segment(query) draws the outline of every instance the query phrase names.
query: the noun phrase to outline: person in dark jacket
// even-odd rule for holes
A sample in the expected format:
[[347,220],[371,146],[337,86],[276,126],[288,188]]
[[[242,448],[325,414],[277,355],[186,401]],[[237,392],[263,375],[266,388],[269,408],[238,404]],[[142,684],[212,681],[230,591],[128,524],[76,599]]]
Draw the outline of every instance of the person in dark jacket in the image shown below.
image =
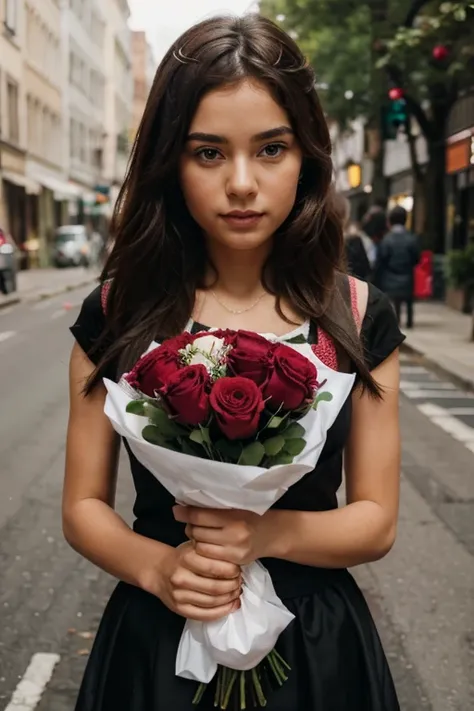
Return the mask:
[[361,280],[368,281],[371,274],[371,267],[366,249],[361,236],[350,222],[350,203],[342,194],[335,194],[333,197],[334,208],[341,222],[344,236],[345,246],[345,257],[347,272],[351,275]]
[[402,304],[406,304],[407,318],[407,329],[413,328],[414,320],[414,269],[420,258],[420,249],[417,237],[406,229],[407,213],[403,207],[397,206],[390,212],[388,220],[390,228],[388,233],[383,238],[378,248],[376,274],[375,280],[378,287],[387,294],[393,303],[399,323],[400,321]]

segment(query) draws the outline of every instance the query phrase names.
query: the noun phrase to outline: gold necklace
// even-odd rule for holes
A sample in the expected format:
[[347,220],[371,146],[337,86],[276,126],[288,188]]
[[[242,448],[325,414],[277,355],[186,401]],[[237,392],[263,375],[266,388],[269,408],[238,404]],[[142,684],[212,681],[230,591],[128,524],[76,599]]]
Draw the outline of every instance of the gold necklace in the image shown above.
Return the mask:
[[257,306],[267,293],[263,292],[249,307],[242,309],[233,309],[228,306],[219,298],[215,292],[211,288],[210,292],[219,305],[220,305],[228,312],[234,315],[239,315],[250,311]]

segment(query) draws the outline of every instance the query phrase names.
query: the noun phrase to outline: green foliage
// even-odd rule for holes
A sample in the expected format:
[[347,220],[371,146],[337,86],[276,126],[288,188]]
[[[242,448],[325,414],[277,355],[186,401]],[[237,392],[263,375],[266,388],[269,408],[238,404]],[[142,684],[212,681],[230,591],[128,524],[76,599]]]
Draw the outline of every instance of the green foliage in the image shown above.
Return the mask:
[[453,250],[448,255],[448,274],[450,283],[456,288],[461,288],[474,289],[474,243],[472,243],[463,250]]

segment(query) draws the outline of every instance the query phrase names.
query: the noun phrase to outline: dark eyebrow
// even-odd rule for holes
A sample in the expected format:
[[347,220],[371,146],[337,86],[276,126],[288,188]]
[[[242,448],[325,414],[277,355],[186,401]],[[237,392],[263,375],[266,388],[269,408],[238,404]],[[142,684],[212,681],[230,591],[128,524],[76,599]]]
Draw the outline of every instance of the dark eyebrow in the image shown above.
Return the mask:
[[[277,138],[286,135],[293,135],[293,130],[288,126],[283,125],[257,134],[251,138],[255,141],[267,140]],[[188,135],[187,141],[198,141],[206,143],[223,144],[227,144],[228,140],[224,137],[218,135],[199,132],[195,132]]]

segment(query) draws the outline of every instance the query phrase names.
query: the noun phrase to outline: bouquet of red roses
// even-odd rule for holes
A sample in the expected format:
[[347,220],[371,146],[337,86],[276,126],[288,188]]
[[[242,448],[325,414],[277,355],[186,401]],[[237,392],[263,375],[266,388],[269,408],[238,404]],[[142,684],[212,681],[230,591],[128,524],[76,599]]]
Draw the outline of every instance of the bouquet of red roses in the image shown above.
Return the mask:
[[[193,335],[187,332],[160,345],[153,343],[131,371],[118,384],[105,380],[108,392],[105,411],[117,432],[126,438],[134,455],[179,502],[185,505],[246,510],[263,514],[294,484],[314,468],[326,440],[326,435],[352,388],[355,376],[333,371],[319,361],[307,343],[282,342],[247,331],[214,330]],[[264,660],[280,683],[285,679],[284,663],[273,650],[278,637],[294,617],[276,595],[269,573],[258,561],[241,569],[244,584],[240,608],[226,619],[208,623],[187,620],[177,654],[176,674],[201,682],[201,691],[221,668],[215,705],[225,709],[238,674],[254,669]],[[265,705],[257,674],[251,673],[257,698]]]

